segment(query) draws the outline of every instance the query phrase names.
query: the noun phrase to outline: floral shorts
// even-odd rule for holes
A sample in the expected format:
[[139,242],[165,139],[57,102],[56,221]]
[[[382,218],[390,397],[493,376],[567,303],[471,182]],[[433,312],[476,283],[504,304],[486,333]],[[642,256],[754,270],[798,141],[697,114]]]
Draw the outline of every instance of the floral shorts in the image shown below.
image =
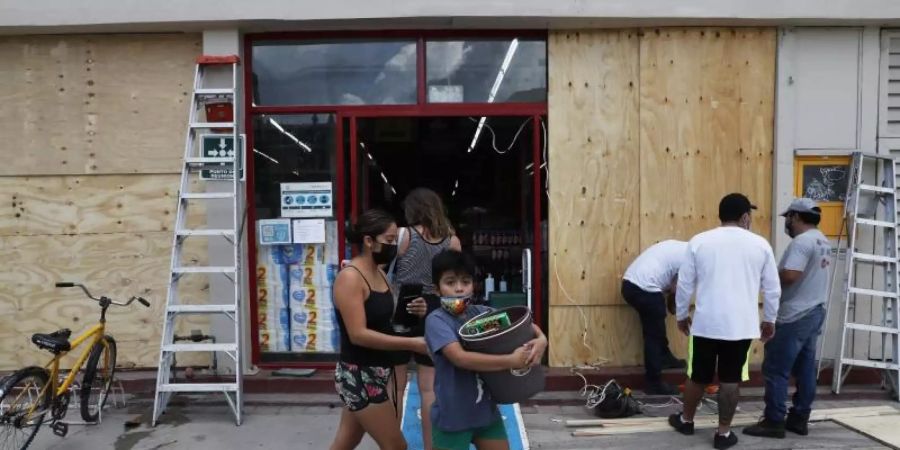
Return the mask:
[[387,387],[392,373],[392,368],[388,367],[366,366],[361,366],[340,361],[335,368],[335,384],[337,392],[345,405],[352,411],[360,411],[370,404],[381,404],[389,399]]

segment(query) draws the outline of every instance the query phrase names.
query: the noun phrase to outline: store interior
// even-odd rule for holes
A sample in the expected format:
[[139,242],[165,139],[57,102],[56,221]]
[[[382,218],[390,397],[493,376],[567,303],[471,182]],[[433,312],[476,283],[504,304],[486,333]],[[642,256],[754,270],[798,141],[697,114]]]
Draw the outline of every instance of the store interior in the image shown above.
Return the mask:
[[523,249],[534,247],[534,137],[532,117],[503,116],[499,117],[400,117],[357,119],[357,166],[359,206],[363,209],[373,207],[387,209],[403,222],[402,200],[413,188],[424,187],[434,190],[444,200],[448,214],[465,251],[475,255],[477,262],[476,295],[496,306],[527,303],[522,288]]

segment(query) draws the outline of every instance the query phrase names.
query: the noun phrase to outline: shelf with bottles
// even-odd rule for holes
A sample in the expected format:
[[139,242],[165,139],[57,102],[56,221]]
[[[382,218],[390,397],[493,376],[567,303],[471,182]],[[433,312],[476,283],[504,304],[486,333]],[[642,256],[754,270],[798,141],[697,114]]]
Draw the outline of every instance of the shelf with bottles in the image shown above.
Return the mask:
[[482,248],[501,247],[520,247],[527,243],[520,230],[506,229],[491,230],[489,229],[484,229],[473,232],[471,244],[474,249]]

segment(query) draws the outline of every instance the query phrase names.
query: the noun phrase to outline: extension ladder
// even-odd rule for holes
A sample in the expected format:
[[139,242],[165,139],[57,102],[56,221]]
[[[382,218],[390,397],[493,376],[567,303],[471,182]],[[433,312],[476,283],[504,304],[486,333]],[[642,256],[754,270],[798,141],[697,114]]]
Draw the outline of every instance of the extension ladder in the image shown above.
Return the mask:
[[[241,317],[242,278],[241,273],[241,240],[244,212],[242,196],[243,188],[241,177],[245,157],[238,134],[236,112],[239,111],[236,93],[239,60],[238,56],[200,56],[196,65],[178,200],[167,298],[161,343],[152,425],[156,426],[173,393],[223,393],[234,414],[236,425],[242,422]],[[223,381],[209,382],[176,382],[171,378],[175,354],[188,352],[222,352],[235,361],[234,376]],[[179,318],[190,315],[210,318],[225,316],[234,322],[234,342],[199,343],[195,342],[182,343],[174,339]],[[210,284],[214,277],[226,277],[233,286],[233,297],[225,304],[199,300],[191,301],[179,297],[179,284],[186,276],[205,277]],[[209,219],[199,228],[190,224],[188,210],[191,205],[199,206],[201,211],[228,209],[228,228],[214,228]],[[205,188],[203,192],[193,192],[192,187],[201,171],[208,177],[210,173],[226,174],[223,178],[231,184],[226,192],[213,192]],[[198,237],[208,238],[209,242],[199,242],[208,258],[202,265],[191,265],[184,261],[183,249],[187,241],[196,241]],[[228,262],[214,262],[209,247],[213,239],[222,239],[233,248]],[[223,76],[230,65],[231,85],[224,88],[212,88],[212,70]],[[218,107],[231,108],[231,113],[217,121],[210,116],[211,106],[205,104],[215,100]],[[207,139],[201,137],[212,132],[220,132],[209,137],[219,144],[210,150],[203,144]],[[206,105],[206,120],[200,120],[201,110]],[[231,138],[231,149],[226,143]]]
[[[838,356],[835,361],[832,389],[837,394],[852,367],[869,367],[883,370],[885,382],[894,393],[900,392],[900,358],[898,351],[898,339],[900,335],[900,320],[898,306],[900,279],[897,260],[900,255],[898,201],[896,177],[900,174],[898,161],[891,157],[855,152],[852,158],[845,208],[845,219],[848,242],[844,284],[844,307],[841,322],[841,337]],[[868,333],[869,340],[868,359],[854,358],[856,332]],[[867,320],[857,309],[861,298],[870,300],[870,315]],[[863,235],[868,230],[872,243],[870,252],[861,251]],[[881,338],[880,355],[872,354],[872,338]],[[865,268],[871,268],[869,282],[860,281],[860,276]],[[879,234],[883,241],[883,247],[876,244]],[[881,314],[879,319],[874,312],[879,309]],[[883,276],[881,282],[876,281],[877,275]],[[866,183],[874,177],[876,183]],[[877,182],[880,173],[883,182]],[[877,273],[875,267],[882,268]]]

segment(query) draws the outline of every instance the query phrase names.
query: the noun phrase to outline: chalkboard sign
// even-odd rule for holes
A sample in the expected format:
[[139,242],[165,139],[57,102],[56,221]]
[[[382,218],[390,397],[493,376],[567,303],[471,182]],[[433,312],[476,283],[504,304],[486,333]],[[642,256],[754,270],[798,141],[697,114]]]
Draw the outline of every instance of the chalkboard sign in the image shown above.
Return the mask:
[[849,167],[846,165],[804,165],[802,171],[802,195],[818,202],[844,202],[849,178]]

